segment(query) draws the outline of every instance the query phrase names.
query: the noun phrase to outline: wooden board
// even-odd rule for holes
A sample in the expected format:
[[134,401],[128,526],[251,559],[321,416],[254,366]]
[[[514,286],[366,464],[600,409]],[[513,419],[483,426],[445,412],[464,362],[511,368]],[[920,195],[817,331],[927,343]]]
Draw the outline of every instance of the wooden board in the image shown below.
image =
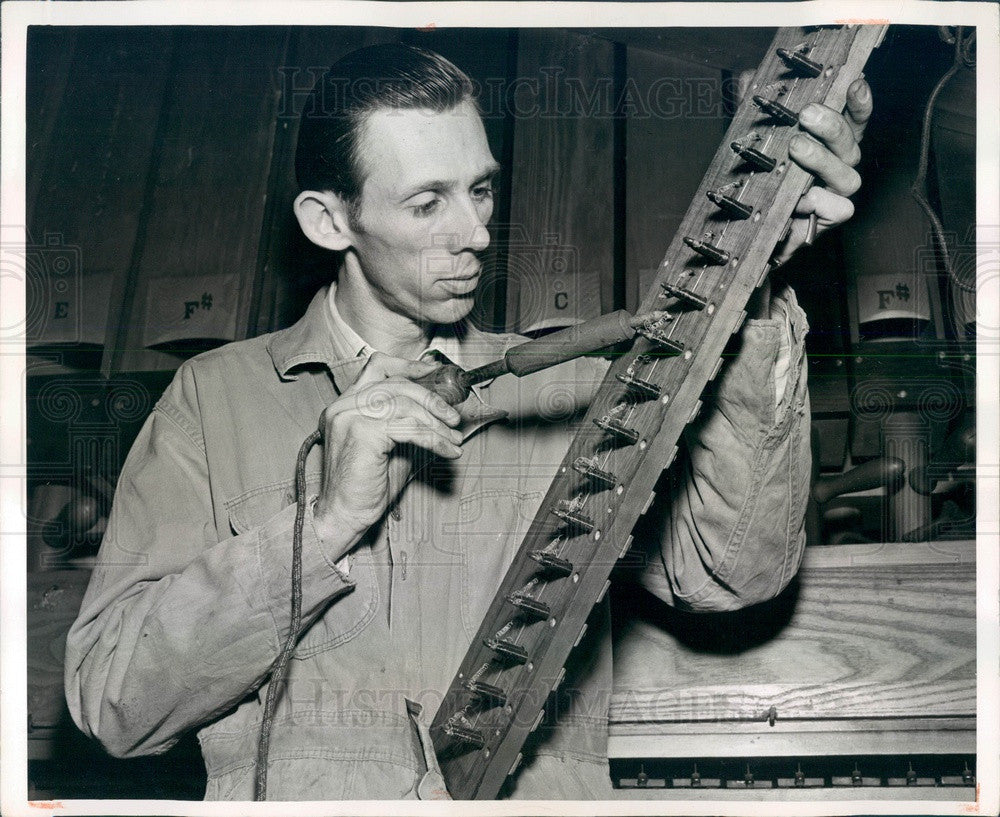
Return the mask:
[[728,616],[686,616],[656,602],[636,608],[639,616],[619,627],[615,645],[615,690],[611,708],[612,723],[734,721],[765,723],[770,708],[775,707],[777,723],[809,719],[974,717],[976,709],[975,620],[975,546],[970,541],[933,544],[858,545],[808,548],[798,583],[774,602],[746,611],[738,620]]
[[[767,720],[701,722],[627,721],[610,724],[608,753],[611,758],[706,758],[814,757],[839,758],[846,756],[976,754],[975,717],[964,717],[825,719],[793,720],[777,719],[772,727]],[[830,763],[835,769],[840,761]]]

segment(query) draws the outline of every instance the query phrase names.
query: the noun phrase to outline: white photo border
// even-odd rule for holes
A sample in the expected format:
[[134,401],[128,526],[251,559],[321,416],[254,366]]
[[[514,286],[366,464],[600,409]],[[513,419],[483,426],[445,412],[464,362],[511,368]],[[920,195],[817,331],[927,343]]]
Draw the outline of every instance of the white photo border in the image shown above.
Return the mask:
[[[193,0],[139,0],[135,2],[25,2],[2,3],[2,214],[3,241],[25,242],[25,80],[28,25],[313,25],[409,27],[629,27],[792,26],[850,22],[977,26],[977,218],[979,247],[1000,246],[1000,107],[994,103],[1000,70],[1000,6],[990,2],[812,0],[808,2],[683,3],[607,2],[378,2],[374,0],[320,0],[301,2]],[[564,814],[596,815],[619,814],[998,814],[998,767],[1000,763],[1000,632],[998,621],[1000,438],[998,434],[1000,367],[1000,342],[980,336],[977,348],[977,660],[978,694],[976,803],[880,799],[765,802],[633,800],[602,802],[521,801],[440,803],[411,801],[256,803],[96,800],[27,802],[25,535],[4,532],[0,549],[0,708],[0,813],[7,815],[49,814],[294,815],[498,814],[511,815]],[[0,357],[0,520],[23,521],[25,514],[25,421],[23,387],[24,353],[5,345]],[[0,273],[0,328],[19,325],[24,317],[25,281]],[[977,315],[1000,327],[1000,270],[991,269],[978,281]]]

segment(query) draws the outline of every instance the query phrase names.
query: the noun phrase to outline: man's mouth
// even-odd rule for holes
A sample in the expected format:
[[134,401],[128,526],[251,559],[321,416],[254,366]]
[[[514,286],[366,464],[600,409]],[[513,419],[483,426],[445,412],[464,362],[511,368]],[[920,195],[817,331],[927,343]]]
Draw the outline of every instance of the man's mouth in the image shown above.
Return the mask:
[[467,295],[474,292],[478,284],[480,274],[478,270],[474,272],[463,276],[455,276],[443,279],[439,279],[439,282],[447,292],[453,295]]
[[478,259],[469,259],[453,274],[437,280],[451,295],[469,295],[476,289],[481,273],[481,265]]

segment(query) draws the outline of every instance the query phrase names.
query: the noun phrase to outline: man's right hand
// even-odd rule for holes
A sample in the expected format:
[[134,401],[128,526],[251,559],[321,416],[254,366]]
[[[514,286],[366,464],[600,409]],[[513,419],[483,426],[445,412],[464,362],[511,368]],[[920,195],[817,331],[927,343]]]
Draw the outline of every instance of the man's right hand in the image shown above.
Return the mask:
[[400,442],[417,445],[447,459],[457,459],[461,454],[461,435],[454,428],[461,422],[458,412],[440,397],[411,381],[434,370],[438,364],[405,360],[374,351],[354,384],[324,410],[320,420],[324,448],[320,492],[314,508],[314,523],[320,536],[329,542],[342,542],[346,553],[365,531],[380,519],[403,484],[390,479],[390,461],[393,450]]

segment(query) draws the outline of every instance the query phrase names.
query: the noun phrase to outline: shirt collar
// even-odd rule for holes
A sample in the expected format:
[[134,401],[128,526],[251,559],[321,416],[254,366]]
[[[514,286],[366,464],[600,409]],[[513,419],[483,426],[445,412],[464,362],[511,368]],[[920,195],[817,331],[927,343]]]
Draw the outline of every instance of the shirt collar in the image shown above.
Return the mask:
[[335,301],[336,291],[336,284],[332,283],[326,288],[327,293],[324,299],[330,324],[333,345],[342,359],[362,357],[367,358],[373,350],[342,317],[337,309]]
[[[336,283],[330,283],[325,298],[332,334],[333,346],[342,360],[361,358],[366,360],[374,350],[367,343],[341,316],[336,305]],[[463,325],[457,327],[436,327],[426,347],[417,358],[422,359],[432,358],[454,363],[460,366],[466,355],[461,342],[468,333],[467,327]]]

